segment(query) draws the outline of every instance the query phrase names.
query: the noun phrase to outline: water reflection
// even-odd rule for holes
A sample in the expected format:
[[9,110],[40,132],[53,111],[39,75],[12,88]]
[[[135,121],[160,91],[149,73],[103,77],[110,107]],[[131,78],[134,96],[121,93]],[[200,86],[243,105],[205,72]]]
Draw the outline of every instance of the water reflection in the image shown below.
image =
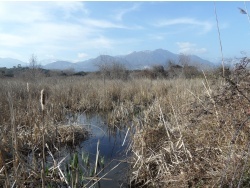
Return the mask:
[[[99,155],[104,158],[105,162],[105,166],[107,166],[102,172],[98,174],[98,177],[102,177],[104,175],[107,180],[101,180],[98,186],[102,188],[119,187],[127,187],[126,183],[127,181],[127,177],[128,165],[125,160],[127,157],[127,149],[129,141],[129,137],[126,138],[125,143],[124,141],[126,133],[128,127],[122,128],[114,127],[116,128],[111,128],[105,124],[105,116],[89,114],[82,114],[78,116],[77,122],[78,122],[84,126],[90,131],[91,135],[89,139],[85,141],[80,144],[79,152],[89,153],[90,159],[90,163],[94,164],[96,157],[97,147],[97,143],[99,139]],[[113,167],[117,167],[114,170],[110,171]],[[108,171],[109,173],[105,175]]]

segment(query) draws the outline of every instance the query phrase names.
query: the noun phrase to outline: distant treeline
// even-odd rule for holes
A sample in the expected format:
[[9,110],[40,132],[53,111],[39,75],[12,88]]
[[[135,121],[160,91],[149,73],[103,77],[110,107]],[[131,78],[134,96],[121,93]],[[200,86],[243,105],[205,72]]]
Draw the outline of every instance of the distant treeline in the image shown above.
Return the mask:
[[[113,62],[111,63],[107,63],[98,65],[98,71],[94,72],[85,72],[83,71],[77,72],[73,69],[57,70],[50,70],[41,68],[40,66],[36,67],[23,67],[19,65],[12,68],[0,67],[0,78],[13,77],[20,78],[33,79],[41,77],[66,76],[86,76],[90,78],[109,79],[120,79],[124,80],[136,78],[161,79],[186,78],[194,78],[204,76],[201,70],[194,66],[185,65],[181,65],[170,63],[166,66],[160,65],[156,65],[140,70],[128,70],[125,65],[117,62]],[[221,68],[217,68],[214,70],[207,71],[207,74],[217,76],[221,74]]]
[[51,70],[40,68],[23,67],[19,66],[15,67],[15,66],[12,68],[0,67],[0,78],[9,77],[26,77],[30,76],[39,77],[43,77],[62,76],[71,76],[73,75],[84,76],[88,73],[83,71],[79,72],[75,72],[75,71],[70,69],[68,70]]

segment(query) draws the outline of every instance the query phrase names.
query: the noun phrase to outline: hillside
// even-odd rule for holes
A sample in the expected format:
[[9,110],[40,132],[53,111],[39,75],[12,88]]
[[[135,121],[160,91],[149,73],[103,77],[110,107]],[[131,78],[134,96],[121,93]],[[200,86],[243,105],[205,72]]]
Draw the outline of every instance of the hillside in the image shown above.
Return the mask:
[[[136,51],[126,55],[119,55],[115,56],[105,55],[99,55],[98,57],[74,63],[67,61],[60,60],[48,61],[43,60],[39,62],[43,64],[46,62],[50,62],[42,67],[51,70],[58,70],[73,69],[78,72],[79,71],[94,71],[98,70],[98,65],[105,63],[118,62],[123,64],[130,70],[143,69],[150,66],[155,65],[160,65],[167,66],[170,60],[171,61],[179,65],[179,54],[175,54],[167,50],[161,49],[157,49],[153,51],[148,50],[142,51]],[[212,68],[216,65],[195,55],[189,55],[189,64],[197,67],[200,69],[208,69]],[[27,64],[19,60],[10,58],[0,58],[0,67],[4,67],[11,68],[14,66],[18,66],[19,63],[22,66],[27,66]]]
[[0,58],[0,67],[13,68],[11,67],[15,66],[17,67],[18,65],[25,66],[26,66],[26,63],[22,61],[16,59],[10,58]]

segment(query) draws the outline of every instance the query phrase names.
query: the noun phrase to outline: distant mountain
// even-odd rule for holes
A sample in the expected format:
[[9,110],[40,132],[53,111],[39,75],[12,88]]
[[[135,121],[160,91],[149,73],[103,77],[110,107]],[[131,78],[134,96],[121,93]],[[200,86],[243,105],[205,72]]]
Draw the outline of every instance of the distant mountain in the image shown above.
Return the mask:
[[149,50],[145,51],[133,52],[127,55],[121,56],[119,57],[122,57],[131,64],[134,68],[138,68],[140,69],[146,66],[159,65],[166,65],[169,59],[170,60],[177,62],[179,56],[166,50],[160,49],[156,49],[158,50],[150,51]]
[[43,66],[43,68],[53,70],[59,70],[72,69],[76,70],[80,68],[74,63],[73,63],[66,61],[56,61],[54,62],[53,62]]
[[209,60],[205,60],[195,55],[191,55],[190,58],[191,58],[191,62],[190,64],[197,67],[201,69],[210,69],[216,67],[217,65],[216,63],[208,61]]
[[[133,52],[129,54],[125,55],[113,56],[105,55],[101,55],[95,58],[90,59],[88,60],[75,63],[73,63],[66,61],[58,61],[45,65],[44,68],[51,69],[61,69],[61,70],[65,69],[74,68],[76,72],[77,71],[94,71],[98,70],[98,66],[102,63],[116,62],[123,63],[127,68],[131,70],[134,69],[142,69],[146,67],[149,67],[153,65],[161,65],[166,66],[169,61],[170,60],[177,64],[179,63],[179,54],[175,54],[169,51],[162,49],[157,49],[153,51],[147,50],[145,51]],[[189,65],[197,66],[198,68],[202,69],[206,69],[213,68],[215,64],[211,62],[194,55],[189,55],[190,61]]]
[[78,67],[79,65],[80,70],[87,71],[94,71],[98,70],[98,67],[100,64],[114,62],[118,62],[124,64],[128,66],[129,64],[130,63],[123,58],[118,56],[101,55],[95,58],[80,62],[77,62]]
[[[179,64],[179,54],[175,54],[167,50],[162,49],[158,49],[153,51],[148,51],[150,50],[144,51],[134,52],[130,54],[122,56],[125,60],[126,60],[136,69],[141,69],[144,67],[149,67],[153,65],[161,65],[166,66],[169,62],[170,61],[174,62],[175,64]],[[189,55],[190,61],[189,65],[195,66],[201,69],[206,69],[211,68],[215,65],[213,63],[203,59],[195,55]]]
[[60,59],[51,58],[49,59],[44,59],[38,62],[39,65],[45,65],[56,62],[56,61],[60,61]]
[[16,67],[19,65],[23,66],[27,66],[27,63],[24,62],[16,59],[10,58],[0,58],[0,67],[13,68],[13,66],[17,66]]

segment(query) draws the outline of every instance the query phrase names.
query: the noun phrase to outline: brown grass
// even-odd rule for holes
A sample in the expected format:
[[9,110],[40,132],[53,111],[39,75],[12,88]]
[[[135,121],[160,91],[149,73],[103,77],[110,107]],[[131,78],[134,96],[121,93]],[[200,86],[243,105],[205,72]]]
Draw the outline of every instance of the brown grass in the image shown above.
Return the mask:
[[[133,156],[132,177],[131,181],[134,186],[149,187],[232,187],[242,186],[249,187],[249,163],[250,139],[249,135],[250,117],[248,111],[250,107],[249,95],[250,91],[250,75],[249,70],[245,69],[239,72],[235,72],[227,78],[227,83],[221,82],[217,80],[216,85],[205,79],[199,82],[204,86],[192,85],[197,90],[190,90],[186,85],[174,95],[169,95],[156,98],[155,102],[148,107],[139,118],[134,119],[135,129],[134,141],[132,146]],[[188,94],[183,96],[186,90],[193,94],[193,98]]]
[[[45,161],[46,150],[44,145],[48,145],[51,151],[56,152],[55,147],[61,146],[68,144],[78,143],[87,138],[87,134],[82,126],[63,126],[68,112],[60,105],[64,103],[64,101],[56,100],[51,97],[51,88],[54,86],[50,83],[43,84],[47,81],[45,79],[35,83],[36,82],[27,83],[21,80],[11,79],[7,80],[1,80],[0,103],[1,111],[0,116],[0,129],[2,130],[0,134],[1,145],[0,160],[0,165],[1,173],[4,177],[0,179],[0,184],[5,185],[9,184],[18,186],[22,185],[26,182],[32,181],[33,174],[38,178],[40,172],[39,168],[41,159]],[[28,156],[32,154],[34,160],[30,166]],[[44,177],[45,169],[45,164],[43,164],[42,178],[45,182],[46,177]],[[41,88],[47,88],[40,94]],[[39,98],[41,95],[41,106],[39,103]],[[8,178],[5,177],[8,173]]]
[[[77,77],[44,78],[30,82],[14,79],[0,80],[0,127],[1,131],[0,136],[1,141],[0,148],[0,183],[4,185],[13,185],[16,179],[16,183],[20,185],[34,180],[34,185],[40,185],[41,158],[33,157],[32,165],[27,162],[28,155],[39,156],[42,150],[42,140],[44,134],[44,141],[53,153],[62,144],[74,145],[87,137],[86,131],[80,126],[67,126],[67,115],[82,112],[97,112],[107,113],[107,120],[110,126],[131,125],[132,141],[131,147],[132,153],[131,164],[131,185],[145,187],[180,187],[229,186],[246,185],[248,178],[249,160],[248,156],[249,150],[249,130],[248,112],[250,108],[249,95],[249,77],[240,80],[236,85],[231,84],[239,79],[239,73],[228,78],[227,84],[221,79],[180,79],[166,80],[134,79],[125,81],[119,80],[105,80],[105,86],[103,80]],[[39,103],[40,93],[44,89],[42,97],[46,102],[43,114]],[[53,181],[46,176],[45,181]],[[43,135],[42,130],[44,125],[45,130]]]

